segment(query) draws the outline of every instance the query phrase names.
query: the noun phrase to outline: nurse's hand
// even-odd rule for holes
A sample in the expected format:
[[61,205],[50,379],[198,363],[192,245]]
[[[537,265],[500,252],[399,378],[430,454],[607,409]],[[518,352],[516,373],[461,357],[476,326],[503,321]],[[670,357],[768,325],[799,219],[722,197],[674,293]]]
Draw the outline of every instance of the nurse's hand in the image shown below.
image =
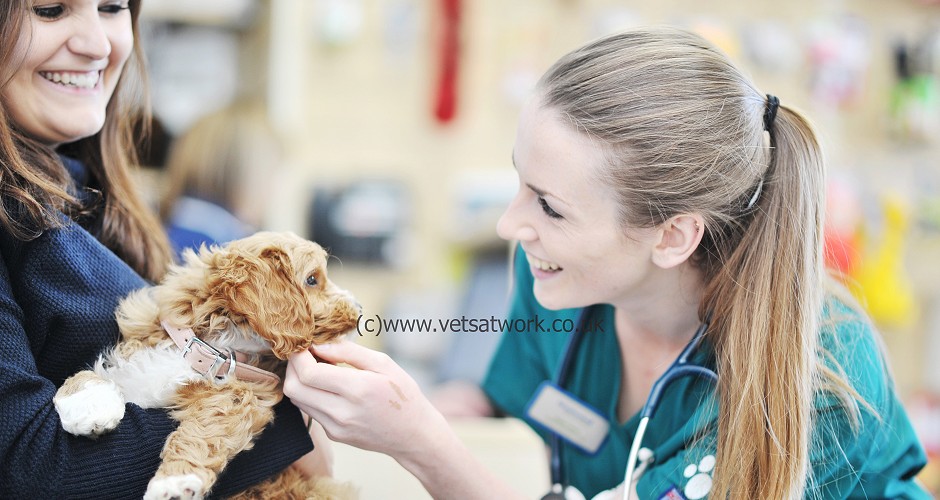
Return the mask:
[[[433,498],[459,498],[471,500],[508,499],[524,499],[479,462],[451,430],[445,419],[420,391],[415,381],[385,354],[346,341],[312,348],[315,354],[328,363],[318,363],[310,352],[295,354],[289,360],[283,392],[303,411],[321,424],[329,438],[364,449],[383,453],[395,459],[418,479]],[[346,363],[352,367],[333,366],[329,363]]]
[[[371,350],[348,341],[312,347],[313,352],[328,363],[318,363],[310,352],[295,354],[289,360],[284,386],[284,394],[305,413],[321,424],[330,439],[368,450],[384,453],[399,460],[413,458],[435,448],[435,443],[446,442],[450,431],[445,420],[420,391],[415,381],[385,354]],[[329,363],[344,363],[352,367],[336,366]]]

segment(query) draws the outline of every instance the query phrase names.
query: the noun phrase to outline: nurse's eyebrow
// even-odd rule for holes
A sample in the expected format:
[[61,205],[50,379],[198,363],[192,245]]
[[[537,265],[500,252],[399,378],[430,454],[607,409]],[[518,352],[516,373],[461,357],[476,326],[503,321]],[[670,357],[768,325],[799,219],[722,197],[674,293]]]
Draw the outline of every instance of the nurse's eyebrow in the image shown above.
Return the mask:
[[[539,196],[544,198],[545,196],[549,196],[565,205],[570,205],[563,199],[558,196],[537,187],[529,183],[525,183],[525,185]],[[514,168],[518,171],[515,160],[514,153],[511,157],[512,163]]]

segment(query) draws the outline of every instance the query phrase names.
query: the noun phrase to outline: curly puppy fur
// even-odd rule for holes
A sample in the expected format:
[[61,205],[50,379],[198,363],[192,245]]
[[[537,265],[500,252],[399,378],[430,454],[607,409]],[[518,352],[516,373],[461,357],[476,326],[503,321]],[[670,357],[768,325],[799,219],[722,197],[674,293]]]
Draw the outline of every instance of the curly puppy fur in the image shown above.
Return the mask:
[[[333,340],[355,327],[359,308],[351,296],[326,278],[327,253],[318,245],[290,233],[262,232],[224,246],[186,252],[182,266],[173,266],[161,284],[132,293],[118,305],[117,319],[123,338],[116,347],[99,359],[94,368],[69,378],[59,390],[54,400],[65,428],[72,433],[93,437],[113,429],[123,415],[124,400],[145,407],[168,407],[180,426],[169,437],[161,455],[162,463],[150,483],[145,498],[201,498],[211,489],[219,473],[237,453],[252,448],[252,441],[273,418],[273,406],[283,397],[279,383],[257,383],[233,379],[208,380],[181,361],[180,352],[160,324],[163,319],[176,326],[192,328],[196,336],[220,350],[230,348],[250,355],[251,364],[283,376],[288,355]],[[308,480],[290,469],[241,495],[245,498],[347,498],[355,496],[350,488],[321,478]]]

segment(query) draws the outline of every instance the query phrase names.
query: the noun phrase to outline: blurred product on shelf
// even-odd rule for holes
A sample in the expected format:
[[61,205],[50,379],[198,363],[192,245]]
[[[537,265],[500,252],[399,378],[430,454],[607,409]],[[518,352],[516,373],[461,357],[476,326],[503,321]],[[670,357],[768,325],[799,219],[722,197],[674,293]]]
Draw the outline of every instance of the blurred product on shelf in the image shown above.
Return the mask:
[[936,75],[937,53],[940,48],[936,31],[931,31],[912,45],[899,42],[894,45],[894,57],[896,77],[897,81],[891,89],[890,99],[891,115],[891,130],[895,138],[901,141],[922,143],[934,141],[940,128],[940,92]]
[[388,265],[392,267],[399,267],[408,260],[408,250],[405,243],[411,235],[407,230],[410,217],[410,195],[398,181],[362,180],[341,186],[319,186],[315,189],[309,211],[307,236],[329,249],[331,255],[348,262]]
[[853,291],[861,300],[876,323],[889,328],[908,328],[917,323],[918,315],[914,289],[904,263],[911,218],[909,211],[903,200],[896,196],[884,196],[880,201],[882,220],[880,230],[876,233],[867,228],[864,240],[867,248],[853,274],[857,286]]

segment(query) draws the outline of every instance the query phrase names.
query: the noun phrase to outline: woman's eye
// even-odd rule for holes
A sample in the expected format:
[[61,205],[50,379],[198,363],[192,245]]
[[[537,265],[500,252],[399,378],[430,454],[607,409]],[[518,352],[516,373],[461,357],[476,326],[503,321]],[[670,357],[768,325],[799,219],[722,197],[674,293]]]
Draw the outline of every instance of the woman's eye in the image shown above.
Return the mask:
[[310,275],[312,276],[307,277],[306,282],[307,285],[312,287],[318,285],[318,281],[316,277],[314,275]]
[[99,12],[107,14],[117,14],[122,10],[129,9],[129,4],[115,3],[114,4],[110,4],[99,6]]
[[36,6],[32,8],[34,14],[41,18],[49,20],[53,20],[61,17],[65,10],[62,5],[55,4],[55,5]]
[[544,197],[540,196],[538,198],[538,202],[545,214],[552,218],[558,219],[562,218],[562,215],[558,213],[550,207]]

